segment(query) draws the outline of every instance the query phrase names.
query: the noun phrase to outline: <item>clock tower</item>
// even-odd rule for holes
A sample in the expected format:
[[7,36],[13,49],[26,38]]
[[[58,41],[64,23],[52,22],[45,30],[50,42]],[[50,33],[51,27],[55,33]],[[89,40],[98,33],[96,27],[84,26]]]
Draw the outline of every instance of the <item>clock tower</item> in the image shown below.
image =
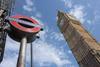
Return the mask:
[[81,25],[80,20],[79,22],[76,18],[69,14],[58,11],[58,19],[57,24],[65,39],[67,41],[70,48],[80,67],[100,67],[100,44],[92,37],[88,31],[84,29],[85,28]]

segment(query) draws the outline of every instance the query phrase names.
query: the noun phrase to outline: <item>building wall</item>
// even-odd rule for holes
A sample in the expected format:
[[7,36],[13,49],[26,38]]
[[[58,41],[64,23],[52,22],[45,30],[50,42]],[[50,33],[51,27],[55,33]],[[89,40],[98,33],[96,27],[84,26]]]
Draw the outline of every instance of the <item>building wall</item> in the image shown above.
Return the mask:
[[14,7],[15,1],[16,0],[0,0],[0,9],[6,10],[8,13],[9,16]]
[[12,7],[15,1],[16,0],[0,0],[0,63],[3,59],[5,47],[6,38],[7,32],[4,30],[3,29],[6,25],[7,27],[7,22],[5,22],[5,17],[10,15],[11,13]]
[[81,67],[100,67],[100,46],[92,36],[84,29],[78,20],[74,17],[68,14],[62,12],[58,12],[58,20],[57,22],[58,26],[60,29],[65,38],[65,39],[68,43],[69,46],[72,51],[72,52],[80,66]]

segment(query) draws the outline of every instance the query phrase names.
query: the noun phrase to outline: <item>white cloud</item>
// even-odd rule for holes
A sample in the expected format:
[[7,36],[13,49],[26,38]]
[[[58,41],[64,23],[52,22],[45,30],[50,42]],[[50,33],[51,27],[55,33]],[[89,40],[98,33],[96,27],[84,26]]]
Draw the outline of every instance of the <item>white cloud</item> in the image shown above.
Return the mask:
[[93,22],[91,20],[87,20],[87,23],[90,24]]
[[70,0],[69,2],[65,2],[65,6],[68,6],[70,9],[72,6],[72,4]]
[[38,39],[42,41],[45,42],[48,35],[47,36],[48,29],[43,30],[45,31],[40,31],[37,35],[41,37]]
[[70,50],[67,51],[69,52],[67,53],[72,54],[72,51]]
[[71,0],[62,0],[60,1],[64,2],[64,4],[66,8],[72,8],[72,4]]
[[36,15],[37,18],[41,18],[42,16],[43,15],[39,12],[37,12]]
[[13,56],[15,57],[9,58],[11,59],[5,58],[1,64],[0,63],[0,67],[16,67],[16,62],[15,64],[16,60],[17,57]]
[[59,49],[57,49],[52,46],[49,46],[51,45],[47,43],[42,41],[37,41],[39,42],[33,43],[34,47],[33,52],[34,50],[33,54],[34,52],[34,61],[40,63],[38,64],[43,64],[39,66],[45,65],[43,66],[45,66],[46,61],[48,63],[53,63],[57,65],[57,67],[62,67],[62,65],[67,64],[71,65],[69,64],[71,64],[70,60],[66,59],[62,59],[64,56],[65,55],[61,56],[59,54],[60,51],[63,55],[63,51],[62,53]]
[[19,47],[19,43],[18,43],[14,41],[10,38],[7,36],[7,42],[6,43],[4,56],[3,60],[0,65],[0,67],[16,67],[17,60]]
[[94,13],[94,18],[92,18],[93,23],[100,24],[99,20],[100,22],[100,12],[97,10],[95,10]]
[[25,3],[27,4],[23,5],[23,9],[26,11],[30,12],[34,12],[35,16],[35,17],[40,18],[42,17],[42,15],[38,10],[37,12],[37,8],[35,6],[33,1],[31,0],[24,0],[27,2]]
[[[46,36],[50,36],[48,35],[47,34],[48,31],[49,33],[48,28],[45,28],[47,29],[41,32],[40,33],[40,39],[35,41],[34,43],[33,41],[33,46],[34,60],[33,58],[34,62],[38,63],[41,67],[49,65],[51,63],[53,63],[57,65],[57,67],[62,67],[64,65],[71,65],[72,64],[70,60],[69,60],[67,56],[65,60],[65,56],[64,52],[59,49],[55,48],[57,47],[52,46],[52,44],[51,43],[47,43],[46,40]],[[59,39],[60,37],[58,33],[57,35],[59,36]],[[56,33],[54,33],[55,35],[57,34]]]
[[80,23],[84,23],[85,22],[85,18],[84,18],[86,15],[84,7],[85,6],[73,4],[72,0],[60,0],[65,3],[64,4],[67,10],[67,8],[71,8],[67,11],[74,16],[79,20],[82,22]]
[[62,34],[61,33],[53,32],[52,32],[50,36],[52,36],[49,38],[54,39],[60,41],[64,40],[64,38]]
[[26,5],[25,6],[24,4],[23,9],[30,12],[32,11],[32,8]]
[[75,5],[73,9],[70,9],[69,13],[74,16],[79,20],[82,22],[80,23],[84,23],[85,19],[84,20],[85,15],[86,15],[84,11],[84,7],[82,6]]
[[34,3],[32,0],[25,0],[26,2],[26,3],[23,7],[24,10],[31,12],[33,9],[32,7]]
[[33,4],[34,4],[32,0],[26,0],[26,4],[29,6],[33,6]]

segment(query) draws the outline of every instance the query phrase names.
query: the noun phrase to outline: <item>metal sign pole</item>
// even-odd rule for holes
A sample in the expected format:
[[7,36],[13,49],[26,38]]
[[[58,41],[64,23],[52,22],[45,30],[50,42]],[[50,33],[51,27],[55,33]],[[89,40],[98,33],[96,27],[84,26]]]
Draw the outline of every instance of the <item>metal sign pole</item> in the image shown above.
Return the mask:
[[31,53],[30,57],[31,59],[30,58],[31,62],[31,67],[33,67],[33,46],[31,42],[30,47],[30,55]]
[[27,38],[25,37],[23,37],[20,44],[19,57],[18,55],[17,67],[25,67],[25,58],[26,50],[27,42]]

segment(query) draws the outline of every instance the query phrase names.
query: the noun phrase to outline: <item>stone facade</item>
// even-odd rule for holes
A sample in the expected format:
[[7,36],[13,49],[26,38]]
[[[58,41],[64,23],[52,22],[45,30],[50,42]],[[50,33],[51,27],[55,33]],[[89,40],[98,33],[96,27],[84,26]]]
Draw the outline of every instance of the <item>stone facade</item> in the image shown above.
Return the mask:
[[89,32],[85,30],[79,21],[74,17],[69,14],[58,11],[58,19],[57,23],[59,28],[60,28],[60,30],[65,38],[65,39],[68,43],[69,46],[72,51],[72,52],[76,59],[80,67],[100,67],[100,46],[95,39],[91,36]]

